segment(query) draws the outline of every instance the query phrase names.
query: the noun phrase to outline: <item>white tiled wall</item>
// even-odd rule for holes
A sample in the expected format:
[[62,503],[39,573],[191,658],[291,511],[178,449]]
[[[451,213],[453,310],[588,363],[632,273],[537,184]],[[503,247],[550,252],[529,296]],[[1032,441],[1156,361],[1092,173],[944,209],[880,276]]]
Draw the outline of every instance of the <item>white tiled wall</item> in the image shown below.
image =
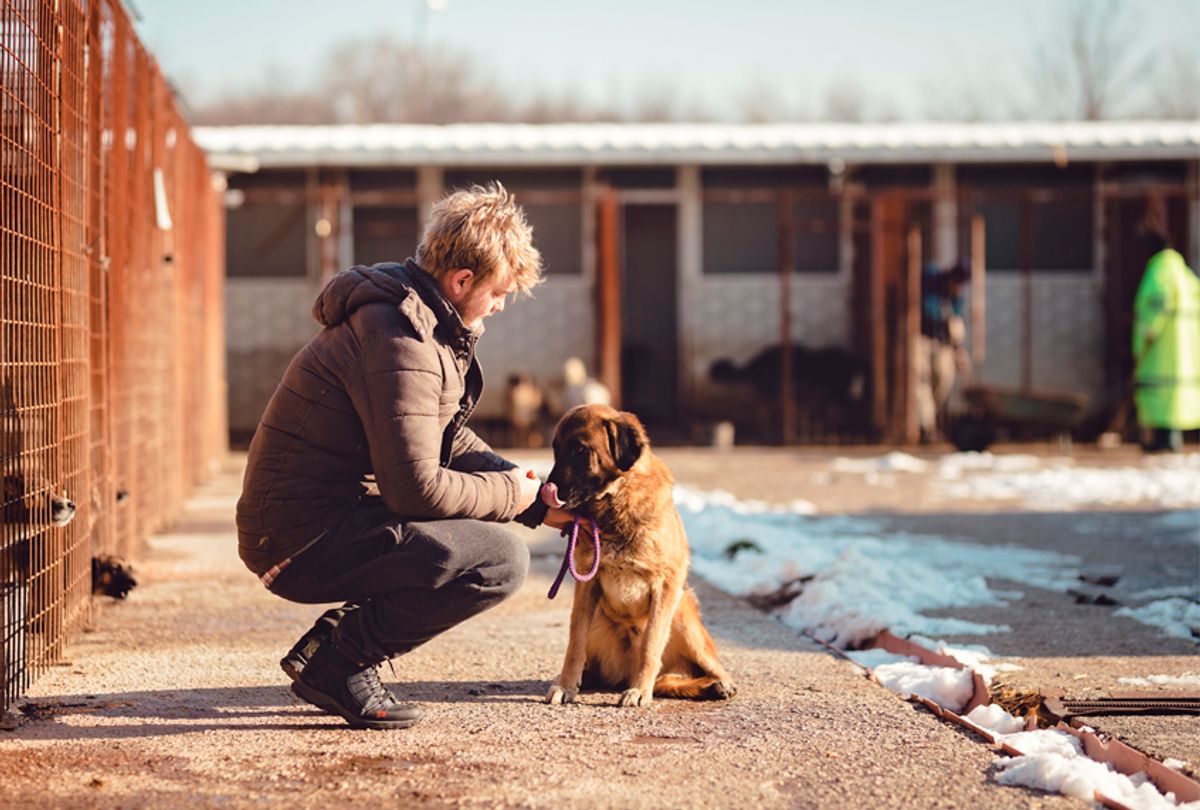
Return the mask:
[[[779,343],[780,325],[779,278],[771,275],[751,277],[703,276],[687,284],[680,294],[682,355],[685,359],[685,388],[698,405],[707,400],[722,401],[733,395],[727,386],[713,385],[709,380],[709,369],[715,360],[729,358],[741,364],[768,346]],[[852,318],[849,280],[843,275],[825,276],[799,275],[792,278],[790,306],[791,332],[795,341],[810,347],[845,346],[849,344]]]
[[[309,312],[318,289],[306,279],[233,279],[227,280],[226,295],[229,350],[229,397],[231,429],[252,430],[291,357],[319,328]],[[594,322],[591,284],[582,276],[550,278],[536,290],[534,298],[516,301],[502,314],[490,319],[478,352],[488,381],[478,413],[482,416],[502,415],[505,380],[513,371],[531,372],[543,385],[560,377],[566,357],[581,356],[594,373]],[[684,391],[697,403],[722,403],[737,393],[709,383],[708,372],[714,360],[728,357],[740,363],[779,339],[778,279],[774,277],[707,277],[686,284],[680,292],[681,355],[684,363]],[[1033,387],[1083,393],[1094,399],[1103,392],[1103,284],[1091,274],[1038,272],[1033,277]],[[794,277],[791,297],[792,335],[798,342],[811,346],[849,346],[852,323],[850,282],[843,275]],[[987,279],[987,356],[977,378],[994,384],[1017,385],[1021,382],[1021,274],[992,272]]]
[[[1094,402],[1102,395],[1104,384],[1104,309],[1102,280],[1090,274],[1035,272],[1032,279],[1032,345],[1031,382],[1035,389],[1084,393]],[[1022,282],[1020,273],[993,273],[988,273],[986,293],[986,358],[977,376],[984,382],[1002,385],[1019,385],[1021,381],[1022,345]]]
[[320,288],[307,278],[235,278],[228,278],[225,285],[227,332],[230,350],[244,351],[252,349],[295,349],[302,345],[318,331],[319,326],[311,315],[312,306]]
[[305,278],[234,278],[226,279],[225,290],[227,343],[227,364],[230,429],[238,433],[253,430],[293,355],[320,328],[311,315],[312,304],[318,291],[315,283]]
[[534,290],[534,297],[509,303],[505,311],[486,320],[486,331],[479,344],[478,355],[485,374],[485,390],[477,412],[480,416],[501,416],[504,412],[504,394],[508,375],[520,371],[532,373],[538,383],[545,385],[561,377],[565,360],[572,356],[582,357],[591,373],[595,374],[593,300],[591,284],[582,276],[551,276]]

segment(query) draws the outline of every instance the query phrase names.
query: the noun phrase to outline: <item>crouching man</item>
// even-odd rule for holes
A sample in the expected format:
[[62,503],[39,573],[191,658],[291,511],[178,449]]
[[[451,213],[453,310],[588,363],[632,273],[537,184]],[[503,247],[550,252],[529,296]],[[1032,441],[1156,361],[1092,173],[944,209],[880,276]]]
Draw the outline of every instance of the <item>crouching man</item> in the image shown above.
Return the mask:
[[[281,661],[296,695],[360,728],[409,727],[420,716],[417,707],[399,702],[379,680],[379,664],[413,649],[516,592],[527,573],[529,558],[526,545],[500,526],[533,503],[540,483],[497,455],[465,425],[482,393],[482,374],[475,353],[484,318],[503,310],[506,298],[540,282],[541,264],[525,215],[501,185],[495,184],[452,193],[434,206],[413,260],[348,269],[335,276],[318,296],[312,313],[324,328],[295,356],[267,407],[252,442],[237,514],[240,558],[274,595],[302,604],[345,603],[321,616]],[[562,525],[568,518],[555,513],[548,522]]]

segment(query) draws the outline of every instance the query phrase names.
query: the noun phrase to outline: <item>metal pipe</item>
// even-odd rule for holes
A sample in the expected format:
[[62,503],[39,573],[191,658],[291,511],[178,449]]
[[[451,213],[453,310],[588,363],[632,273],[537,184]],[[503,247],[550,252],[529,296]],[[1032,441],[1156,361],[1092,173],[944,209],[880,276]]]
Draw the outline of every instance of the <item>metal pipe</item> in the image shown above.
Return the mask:
[[784,190],[777,195],[778,261],[780,304],[780,343],[781,347],[780,390],[780,410],[782,442],[786,445],[794,443],[796,436],[796,419],[793,372],[793,356],[791,318],[791,277],[795,263],[794,203],[790,191]]

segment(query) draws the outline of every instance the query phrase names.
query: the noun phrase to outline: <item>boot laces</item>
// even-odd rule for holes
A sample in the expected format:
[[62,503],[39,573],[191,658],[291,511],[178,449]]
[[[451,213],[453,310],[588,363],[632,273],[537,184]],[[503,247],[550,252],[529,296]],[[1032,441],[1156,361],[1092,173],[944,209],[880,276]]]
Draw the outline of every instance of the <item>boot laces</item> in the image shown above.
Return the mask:
[[388,707],[394,702],[394,698],[382,683],[377,666],[370,666],[351,678],[353,684],[352,691],[367,711],[373,711]]

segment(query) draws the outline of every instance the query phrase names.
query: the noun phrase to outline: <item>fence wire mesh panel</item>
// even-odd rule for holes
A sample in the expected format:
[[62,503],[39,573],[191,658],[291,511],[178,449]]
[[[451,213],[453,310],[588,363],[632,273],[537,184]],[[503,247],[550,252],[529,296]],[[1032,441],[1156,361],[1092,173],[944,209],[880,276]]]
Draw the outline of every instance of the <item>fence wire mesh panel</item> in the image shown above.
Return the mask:
[[218,191],[158,69],[136,38],[118,2],[67,0],[0,0],[0,449],[3,453],[3,523],[0,529],[0,711],[6,711],[37,674],[61,658],[65,641],[89,618],[96,564],[109,557],[134,557],[149,532],[162,528],[224,452],[222,297],[222,223]]

